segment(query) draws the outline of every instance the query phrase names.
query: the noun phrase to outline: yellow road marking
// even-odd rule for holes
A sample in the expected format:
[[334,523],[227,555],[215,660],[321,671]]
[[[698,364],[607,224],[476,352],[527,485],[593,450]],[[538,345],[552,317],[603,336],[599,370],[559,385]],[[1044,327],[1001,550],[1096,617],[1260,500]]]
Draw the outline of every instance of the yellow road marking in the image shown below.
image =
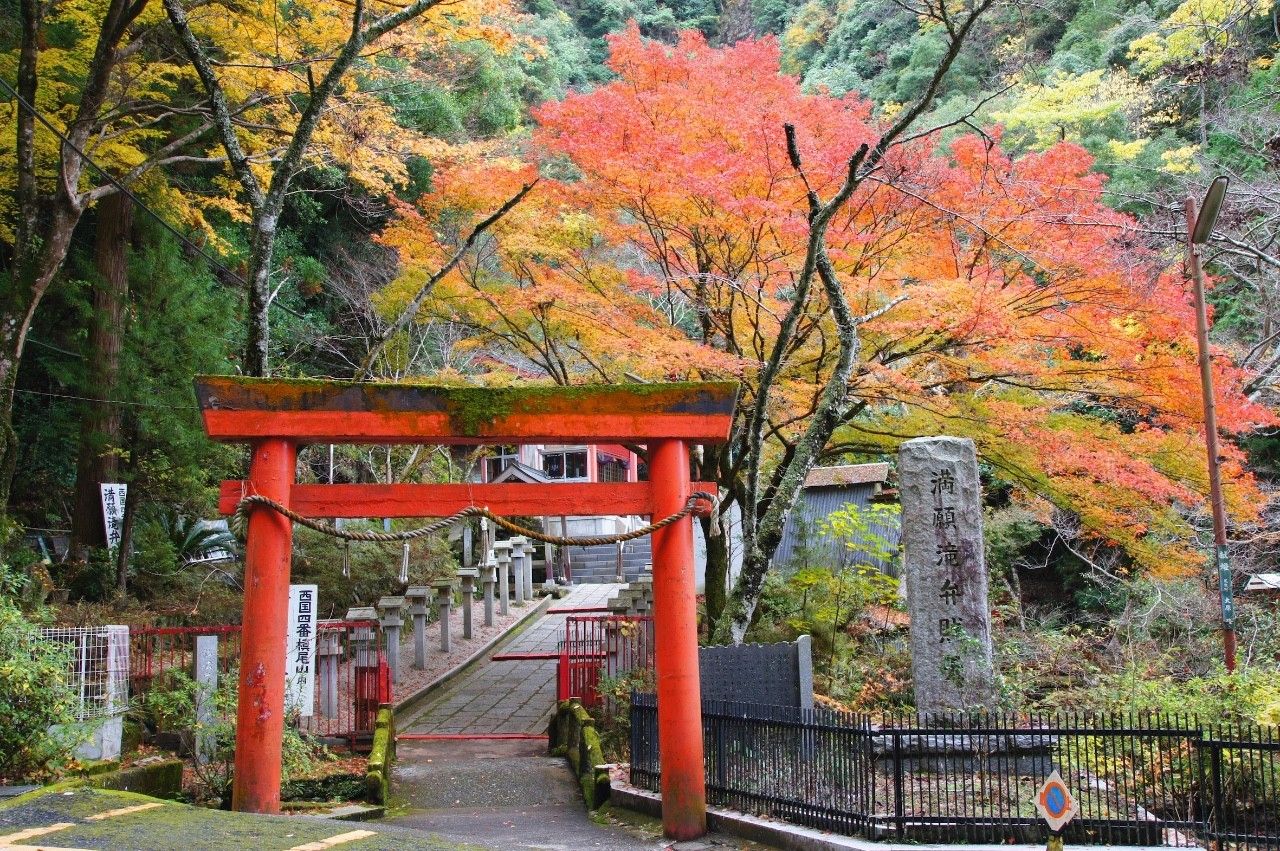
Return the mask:
[[286,851],[323,851],[334,846],[378,835],[376,832],[367,830],[356,830],[346,833],[337,835],[321,840],[296,846]]
[[73,827],[74,823],[56,823],[51,826],[30,828],[0,837],[0,848],[8,847],[20,841]]
[[86,817],[85,821],[99,821],[119,816],[151,809],[163,806],[163,804],[156,802],[137,805],[109,810]]

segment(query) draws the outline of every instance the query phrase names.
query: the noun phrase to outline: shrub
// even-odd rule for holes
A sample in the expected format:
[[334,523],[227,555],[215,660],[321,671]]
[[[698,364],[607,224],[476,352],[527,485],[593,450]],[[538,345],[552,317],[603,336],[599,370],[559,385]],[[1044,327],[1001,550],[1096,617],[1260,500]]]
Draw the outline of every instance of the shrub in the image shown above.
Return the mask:
[[[193,765],[196,782],[195,797],[200,800],[216,800],[225,808],[230,806],[234,764],[238,672],[233,670],[220,678],[218,689],[210,696],[205,695],[190,676],[180,671],[166,672],[166,681],[155,686],[147,693],[142,707],[150,722],[159,728],[184,732],[187,746],[194,751],[199,741],[208,736],[213,741],[211,758]],[[287,784],[314,771],[319,759],[327,755],[327,749],[306,738],[287,718],[282,743],[282,783]],[[212,722],[200,721],[204,708],[211,709]],[[212,701],[212,706],[205,707],[205,700]]]
[[631,702],[632,692],[651,692],[655,687],[654,671],[648,666],[625,672],[615,677],[602,677],[595,688],[602,701],[603,710],[597,713],[602,719],[598,726],[603,752],[609,762],[624,762],[629,759]]
[[66,738],[48,732],[51,726],[73,720],[77,698],[68,682],[69,657],[66,648],[42,640],[36,625],[27,619],[14,603],[20,585],[8,567],[0,564],[0,778],[13,780],[42,775],[51,764],[67,755],[74,743]]

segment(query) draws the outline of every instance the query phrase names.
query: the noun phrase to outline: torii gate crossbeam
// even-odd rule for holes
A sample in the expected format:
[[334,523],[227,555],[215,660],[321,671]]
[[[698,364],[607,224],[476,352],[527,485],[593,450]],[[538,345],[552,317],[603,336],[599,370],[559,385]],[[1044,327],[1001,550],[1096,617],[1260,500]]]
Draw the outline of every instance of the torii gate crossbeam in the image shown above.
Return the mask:
[[[502,514],[545,514],[548,503],[562,506],[552,513],[610,513],[667,516],[683,509],[691,492],[689,450],[692,443],[721,443],[728,437],[738,392],[737,384],[719,383],[502,388],[446,388],[417,385],[198,376],[195,386],[208,436],[221,441],[251,443],[252,451],[248,480],[223,483],[220,508],[229,513],[243,494],[263,494],[308,516],[447,516],[468,505],[485,505]],[[650,454],[648,483],[456,485],[296,485],[296,449],[306,443],[424,444],[643,443]],[[245,553],[245,591],[233,800],[234,810],[278,813],[280,802],[280,750],[283,730],[284,666],[292,530],[289,521],[267,507],[250,510]],[[691,520],[687,517],[653,534],[655,638],[664,831],[671,838],[691,840],[707,830]],[[531,497],[541,510],[529,511]]]

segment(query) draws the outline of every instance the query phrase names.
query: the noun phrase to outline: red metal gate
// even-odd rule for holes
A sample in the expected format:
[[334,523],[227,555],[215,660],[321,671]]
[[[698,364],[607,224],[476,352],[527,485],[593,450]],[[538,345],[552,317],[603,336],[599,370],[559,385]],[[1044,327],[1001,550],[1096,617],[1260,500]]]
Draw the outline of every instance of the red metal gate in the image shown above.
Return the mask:
[[557,699],[578,698],[586,708],[611,711],[611,703],[607,698],[610,689],[625,679],[642,672],[652,675],[654,666],[653,618],[646,615],[608,615],[610,616],[567,617],[565,636],[560,645]]

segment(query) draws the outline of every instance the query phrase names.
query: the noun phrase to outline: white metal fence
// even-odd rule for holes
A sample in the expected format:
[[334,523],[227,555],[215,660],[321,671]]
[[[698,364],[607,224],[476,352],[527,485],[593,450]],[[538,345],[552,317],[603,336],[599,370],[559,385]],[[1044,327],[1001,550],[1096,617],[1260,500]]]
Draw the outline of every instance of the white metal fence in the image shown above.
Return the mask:
[[120,715],[126,710],[128,701],[129,649],[129,637],[128,626],[106,626],[67,628],[47,628],[41,630],[43,639],[66,647],[68,658],[68,682],[78,694],[78,706],[75,720],[81,722]]

